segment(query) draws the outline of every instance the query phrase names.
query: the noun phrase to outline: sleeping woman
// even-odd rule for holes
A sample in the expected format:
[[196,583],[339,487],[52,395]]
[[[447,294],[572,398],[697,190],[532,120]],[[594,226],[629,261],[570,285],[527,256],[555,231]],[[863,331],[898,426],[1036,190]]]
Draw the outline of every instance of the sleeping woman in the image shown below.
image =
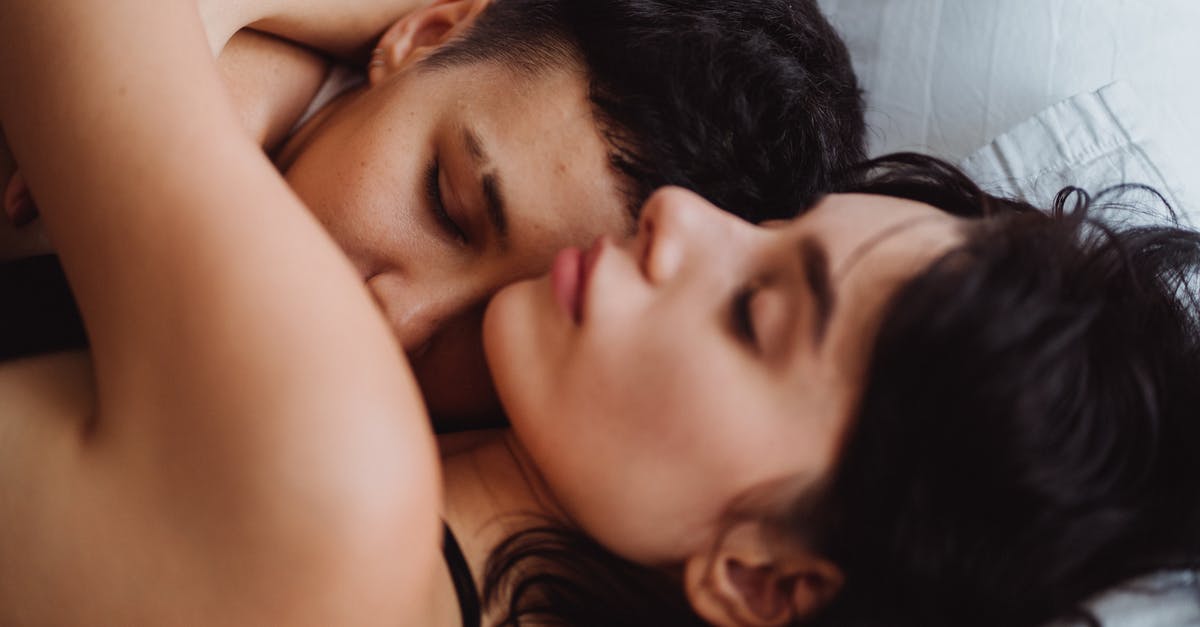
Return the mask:
[[[1141,573],[1198,566],[1198,335],[1193,273],[1200,260],[1200,236],[1171,227],[1121,231],[1090,219],[1087,204],[1065,196],[1051,214],[986,196],[955,171],[932,160],[900,156],[870,164],[852,193],[827,196],[799,218],[754,227],[679,189],[662,189],[646,203],[633,239],[560,251],[549,274],[505,288],[488,304],[483,330],[487,356],[511,426],[451,455],[440,456],[406,359],[349,262],[245,134],[224,97],[196,4],[187,0],[90,2],[25,0],[0,4],[0,80],[15,87],[0,95],[0,116],[57,246],[93,342],[90,353],[49,355],[0,365],[0,621],[6,624],[571,625],[1034,625],[1075,614],[1089,595]],[[53,74],[27,71],[29,58],[59,69]]]

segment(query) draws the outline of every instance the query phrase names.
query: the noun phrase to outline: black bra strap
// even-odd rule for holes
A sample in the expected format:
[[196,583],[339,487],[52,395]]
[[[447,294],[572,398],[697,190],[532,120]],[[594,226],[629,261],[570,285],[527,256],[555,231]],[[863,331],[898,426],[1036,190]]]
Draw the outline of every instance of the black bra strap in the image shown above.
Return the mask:
[[459,604],[463,627],[480,627],[482,620],[479,596],[468,564],[457,542],[448,525],[443,522],[443,552],[445,560],[452,578]]

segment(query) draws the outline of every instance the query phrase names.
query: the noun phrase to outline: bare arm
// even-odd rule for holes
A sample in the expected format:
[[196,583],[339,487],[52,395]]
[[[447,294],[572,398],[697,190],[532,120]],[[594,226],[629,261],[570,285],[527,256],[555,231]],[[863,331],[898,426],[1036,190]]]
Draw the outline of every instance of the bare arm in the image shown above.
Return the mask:
[[[0,4],[0,84],[0,116],[70,278],[92,340],[97,408],[83,429],[42,445],[43,509],[5,507],[4,526],[25,528],[51,521],[75,533],[59,534],[59,546],[93,549],[73,561],[67,549],[26,562],[36,567],[39,582],[66,595],[88,589],[90,622],[162,624],[189,618],[195,624],[394,624],[419,615],[437,557],[437,473],[431,438],[412,377],[388,330],[350,266],[241,129],[220,84],[196,7],[188,0],[111,0],[99,11],[91,0],[17,0]],[[56,72],[29,72],[27,59],[39,59]],[[166,596],[156,599],[141,588],[147,581]]]
[[219,50],[225,41],[241,28],[248,27],[305,45],[344,59],[362,58],[387,27],[411,11],[434,0],[202,0],[201,7],[213,50]]
[[[308,107],[326,77],[330,62],[326,57],[310,49],[265,33],[246,28],[235,34],[219,55],[217,63],[224,85],[245,131],[268,154],[273,154]],[[11,221],[0,215],[0,260],[36,253],[43,238],[33,236],[24,219]],[[0,192],[4,192],[17,169],[5,136],[0,132]]]
[[311,50],[273,36],[244,28],[234,36],[219,56],[217,65],[243,127],[255,142],[270,155],[281,144],[310,103],[326,77],[329,64],[328,60]]
[[[432,0],[278,0],[249,2],[245,0],[202,0],[199,4],[207,36],[236,109],[250,135],[269,153],[282,141],[321,84],[328,64],[322,53],[348,60],[364,56],[385,29],[405,14]],[[0,128],[0,194],[17,168],[6,138]]]

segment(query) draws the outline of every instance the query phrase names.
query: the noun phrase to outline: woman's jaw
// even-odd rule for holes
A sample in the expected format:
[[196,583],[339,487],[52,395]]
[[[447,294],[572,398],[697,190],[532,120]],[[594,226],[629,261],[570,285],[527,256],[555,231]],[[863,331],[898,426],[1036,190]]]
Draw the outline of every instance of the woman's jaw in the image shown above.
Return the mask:
[[637,238],[618,246],[603,237],[586,252],[571,248],[560,253],[549,275],[504,288],[488,306],[484,329],[485,348],[499,395],[518,438],[564,510],[595,539],[624,557],[646,564],[678,563],[713,540],[729,503],[756,486],[794,476],[821,477],[831,470],[860,389],[873,335],[888,295],[961,240],[959,221],[925,205],[874,196],[828,197],[802,217],[771,228],[754,227],[717,210],[689,192],[669,188],[648,200]]

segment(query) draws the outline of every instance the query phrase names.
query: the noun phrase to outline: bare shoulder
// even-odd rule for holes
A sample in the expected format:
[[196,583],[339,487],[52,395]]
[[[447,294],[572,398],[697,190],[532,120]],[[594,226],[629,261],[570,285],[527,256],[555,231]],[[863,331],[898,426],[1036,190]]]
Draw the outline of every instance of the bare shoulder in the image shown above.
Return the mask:
[[[88,0],[0,3],[0,60],[0,116],[57,246],[91,339],[90,365],[64,357],[25,362],[5,371],[11,388],[29,388],[24,406],[0,409],[9,426],[0,431],[0,454],[20,451],[0,465],[0,624],[420,624],[437,562],[439,472],[428,420],[406,361],[350,263],[290,192],[258,148],[247,140],[223,90],[193,1],[110,0],[101,12]],[[24,72],[21,58],[38,58],[59,70],[52,74]],[[67,373],[74,368],[65,394],[46,372]]]
[[[403,494],[407,488],[380,477],[374,484],[340,484],[338,493],[321,489],[322,478],[307,474],[300,462],[288,470],[298,481],[287,482],[272,467],[286,461],[263,456],[257,475],[236,463],[238,478],[223,466],[220,450],[198,450],[184,459],[142,453],[130,459],[89,424],[96,410],[93,364],[86,353],[68,352],[0,364],[0,495],[0,624],[88,624],[103,616],[109,624],[432,624],[424,619],[437,609],[428,604],[440,582],[437,511],[405,511],[413,502]],[[181,474],[199,475],[203,482],[180,481]]]

